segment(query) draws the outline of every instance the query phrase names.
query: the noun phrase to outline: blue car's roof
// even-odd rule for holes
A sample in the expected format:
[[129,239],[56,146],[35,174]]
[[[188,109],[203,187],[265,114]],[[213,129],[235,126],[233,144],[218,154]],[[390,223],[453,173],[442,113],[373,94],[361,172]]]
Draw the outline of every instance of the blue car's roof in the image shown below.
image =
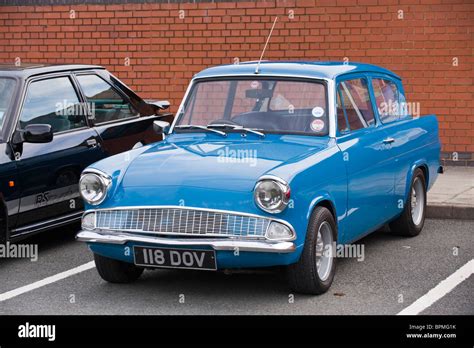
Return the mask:
[[[387,74],[396,78],[401,79],[396,74],[387,69],[374,65],[362,63],[357,63],[353,62],[345,64],[341,62],[316,62],[294,61],[283,62],[281,61],[262,61],[259,70],[259,75],[293,76],[313,78],[321,78],[334,79],[339,76],[344,74],[362,72],[367,72]],[[250,75],[254,74],[257,66],[257,62],[246,62],[238,64],[222,65],[206,69],[195,75],[195,78],[202,78],[220,76],[229,76]]]

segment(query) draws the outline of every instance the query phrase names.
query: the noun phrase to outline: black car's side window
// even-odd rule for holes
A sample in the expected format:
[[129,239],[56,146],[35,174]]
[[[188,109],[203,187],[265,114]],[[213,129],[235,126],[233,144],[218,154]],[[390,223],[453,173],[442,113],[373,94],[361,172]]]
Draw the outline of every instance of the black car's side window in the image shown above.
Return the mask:
[[344,115],[349,123],[350,130],[354,130],[369,127],[375,124],[375,120],[368,87],[366,79],[362,78],[348,80],[339,82],[337,94],[340,95],[340,105],[338,102],[338,117]]
[[20,128],[23,129],[30,124],[47,124],[51,125],[53,132],[56,133],[84,127],[86,126],[86,120],[80,101],[69,77],[59,77],[36,81],[29,84],[20,117]]
[[129,102],[122,97],[113,87],[104,80],[98,76],[93,74],[86,75],[78,75],[77,78],[87,99],[87,101],[90,105],[91,113],[91,117],[94,121],[94,123],[101,123],[129,118],[137,116],[138,113]]

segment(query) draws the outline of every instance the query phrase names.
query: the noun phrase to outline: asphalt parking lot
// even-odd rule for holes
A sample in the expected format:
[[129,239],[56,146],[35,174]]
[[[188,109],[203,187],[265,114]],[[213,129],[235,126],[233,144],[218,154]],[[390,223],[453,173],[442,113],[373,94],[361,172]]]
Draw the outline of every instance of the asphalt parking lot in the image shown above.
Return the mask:
[[[56,280],[50,278],[49,284],[39,286],[36,282],[92,261],[92,255],[85,244],[74,241],[76,227],[58,229],[30,238],[21,243],[39,243],[39,258],[34,262],[27,259],[0,259],[0,315],[21,314],[252,314],[397,314],[421,297],[474,258],[474,221],[442,220],[427,220],[423,232],[418,237],[409,239],[390,235],[384,230],[378,231],[360,241],[365,247],[365,258],[362,262],[355,259],[340,259],[335,280],[329,292],[321,296],[293,295],[288,288],[282,270],[249,271],[231,274],[213,272],[168,270],[146,271],[136,283],[124,285],[109,284],[101,280],[94,268]],[[431,305],[422,310],[420,314],[474,314],[474,277],[472,275]]]

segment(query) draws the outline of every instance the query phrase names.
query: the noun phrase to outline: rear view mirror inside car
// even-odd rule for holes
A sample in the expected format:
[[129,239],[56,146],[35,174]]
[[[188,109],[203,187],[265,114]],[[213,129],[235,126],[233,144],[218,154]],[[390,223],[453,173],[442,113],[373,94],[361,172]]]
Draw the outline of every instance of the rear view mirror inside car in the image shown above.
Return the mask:
[[245,91],[245,94],[246,98],[259,99],[271,98],[272,96],[272,91],[268,89],[249,89]]

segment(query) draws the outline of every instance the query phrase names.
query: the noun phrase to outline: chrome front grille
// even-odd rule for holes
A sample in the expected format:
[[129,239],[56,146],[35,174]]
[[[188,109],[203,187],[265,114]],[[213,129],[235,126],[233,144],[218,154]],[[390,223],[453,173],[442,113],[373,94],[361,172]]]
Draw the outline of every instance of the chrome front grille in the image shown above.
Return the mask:
[[243,215],[227,212],[208,210],[177,207],[161,207],[159,208],[147,208],[100,210],[96,211],[96,220],[95,227],[99,229],[143,233],[176,235],[199,236],[242,237],[264,237],[271,220],[257,216]]

